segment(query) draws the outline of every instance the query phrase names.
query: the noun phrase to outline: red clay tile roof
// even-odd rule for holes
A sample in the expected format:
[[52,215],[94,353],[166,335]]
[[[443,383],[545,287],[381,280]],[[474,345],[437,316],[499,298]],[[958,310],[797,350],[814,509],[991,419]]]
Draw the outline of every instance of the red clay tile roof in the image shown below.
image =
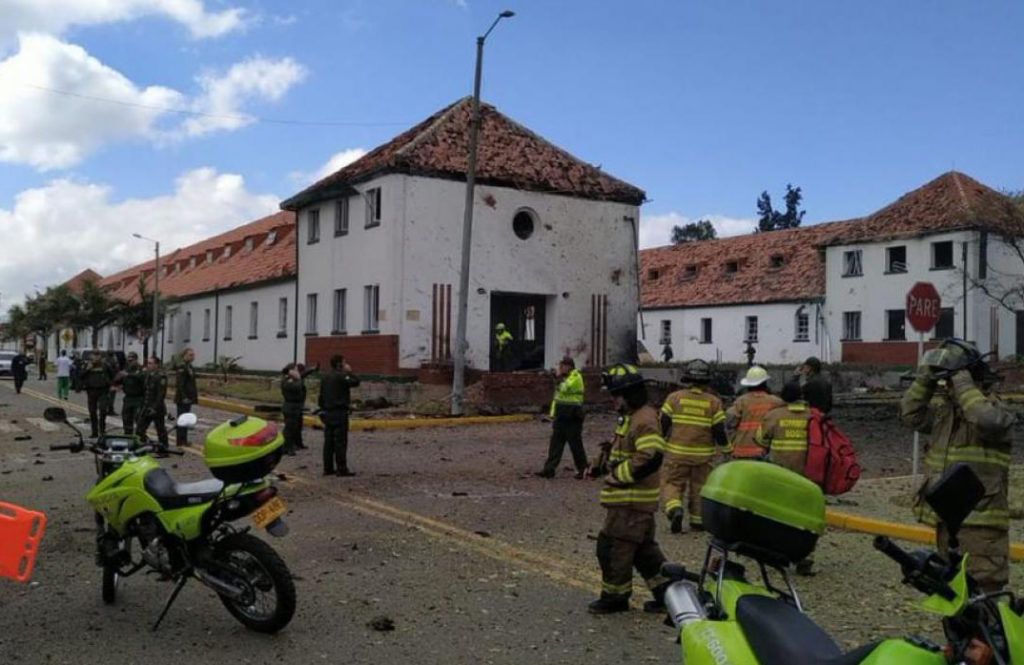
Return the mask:
[[[716,240],[641,250],[641,288],[643,308],[669,308],[798,301],[821,298],[825,295],[825,268],[821,250],[823,246],[883,241],[965,229],[983,229],[1024,234],[1024,226],[1019,211],[1010,204],[1010,199],[962,173],[948,172],[867,217],[837,222],[823,223],[791,230],[739,236]],[[732,260],[739,263],[737,272],[728,275],[724,265]],[[771,259],[776,256],[782,256],[782,267],[774,267]],[[697,266],[696,277],[687,272],[687,266]]]
[[103,278],[100,274],[91,269],[85,269],[65,282],[62,286],[66,286],[73,292],[78,293],[82,287],[83,283],[91,281],[100,284]]
[[[580,160],[512,120],[490,105],[481,103],[481,128],[479,138],[477,181],[483,184],[501,185],[519,189],[552,193],[588,199],[614,201],[637,205],[645,201],[645,193],[640,189],[605,173],[598,168]],[[403,173],[464,181],[468,165],[469,130],[472,116],[472,99],[468,97],[456,102],[333,174],[326,177],[282,203],[282,209],[295,210],[304,205],[336,195],[338,186],[360,182],[384,173]]]
[[[295,220],[292,212],[279,212],[178,250],[160,258],[161,273],[159,284],[161,296],[179,298],[289,277],[295,275]],[[101,283],[111,289],[114,296],[130,301],[137,299],[139,276],[145,274],[146,290],[152,290],[153,261],[149,261],[104,278]],[[231,244],[231,256],[224,258],[225,247]],[[252,249],[246,249],[247,239],[252,239]],[[207,262],[207,252],[212,252],[212,262]],[[270,233],[274,233],[274,241],[270,242]],[[167,274],[168,265],[172,271]]]

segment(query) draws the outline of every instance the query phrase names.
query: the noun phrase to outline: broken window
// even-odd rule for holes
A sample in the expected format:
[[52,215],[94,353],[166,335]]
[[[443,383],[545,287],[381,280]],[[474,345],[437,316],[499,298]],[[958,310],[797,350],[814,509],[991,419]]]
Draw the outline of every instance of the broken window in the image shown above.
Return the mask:
[[758,342],[758,316],[747,316],[745,320],[745,341],[750,342]]
[[890,247],[886,249],[886,273],[907,273],[907,254],[906,246],[898,246],[896,247]]
[[932,269],[949,269],[954,267],[953,254],[953,241],[944,241],[932,243]]
[[667,345],[671,343],[671,320],[662,320],[660,330],[660,339],[659,344],[663,345]]
[[697,265],[692,264],[685,266],[682,278],[688,280],[695,279],[698,273],[698,269]]
[[905,310],[900,309],[898,310],[886,310],[886,341],[901,341],[906,339],[905,328]]
[[800,307],[796,312],[795,325],[795,341],[800,342],[804,342],[809,341],[809,315],[804,307]]
[[382,197],[381,188],[377,187],[367,191],[365,198],[367,206],[366,211],[366,220],[365,227],[368,228],[379,226],[381,222]]
[[521,210],[514,215],[513,222],[513,232],[519,239],[524,240],[528,239],[534,232],[535,223],[533,215],[529,212],[525,210]]
[[525,341],[536,341],[535,308],[533,305],[528,305],[524,310],[524,330],[523,337]]
[[773,255],[770,259],[771,268],[775,269],[779,269],[783,267],[785,263],[785,257],[782,255]]
[[647,275],[647,279],[650,281],[654,281],[660,278],[660,270],[652,268],[648,270]]
[[843,270],[842,277],[862,276],[862,250],[850,250],[843,253]]
[[712,318],[701,318],[701,330],[700,343],[712,343]]
[[861,312],[857,311],[843,312],[843,335],[842,339],[845,341],[859,341],[861,338]]
[[728,274],[732,274],[738,272],[739,266],[738,261],[727,261],[725,264],[725,272]]
[[939,318],[933,331],[933,339],[947,339],[955,336],[954,332],[955,328],[954,321],[954,308],[941,308]]

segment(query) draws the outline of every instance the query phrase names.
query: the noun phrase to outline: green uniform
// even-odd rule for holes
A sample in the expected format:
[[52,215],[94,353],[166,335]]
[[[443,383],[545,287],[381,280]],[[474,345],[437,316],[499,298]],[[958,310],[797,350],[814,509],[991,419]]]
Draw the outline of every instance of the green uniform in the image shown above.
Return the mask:
[[105,434],[106,426],[106,420],[110,406],[110,390],[112,385],[113,375],[108,366],[102,363],[94,363],[82,375],[82,385],[86,392],[92,438]]
[[140,411],[145,399],[145,376],[141,367],[136,363],[129,363],[125,369],[115,378],[115,385],[119,386],[124,394],[122,412],[123,431],[127,435],[133,434],[140,415]]
[[159,443],[165,449],[168,445],[168,437],[166,425],[167,412],[165,403],[168,383],[167,373],[160,369],[145,372],[144,389],[144,399],[138,420],[136,432],[141,437],[145,437],[147,429],[151,423],[155,426]]
[[283,401],[282,406],[282,413],[284,424],[285,452],[292,453],[302,447],[302,421],[307,392],[304,382],[301,378],[297,379],[285,375],[281,382],[281,389]]

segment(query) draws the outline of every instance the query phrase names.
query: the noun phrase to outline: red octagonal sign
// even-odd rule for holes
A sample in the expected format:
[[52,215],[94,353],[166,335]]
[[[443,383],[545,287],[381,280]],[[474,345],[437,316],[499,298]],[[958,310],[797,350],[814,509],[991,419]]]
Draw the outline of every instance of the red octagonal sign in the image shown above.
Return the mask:
[[913,329],[918,332],[925,333],[933,329],[939,320],[941,311],[941,301],[940,296],[933,284],[926,282],[917,282],[909,291],[906,298],[906,315]]

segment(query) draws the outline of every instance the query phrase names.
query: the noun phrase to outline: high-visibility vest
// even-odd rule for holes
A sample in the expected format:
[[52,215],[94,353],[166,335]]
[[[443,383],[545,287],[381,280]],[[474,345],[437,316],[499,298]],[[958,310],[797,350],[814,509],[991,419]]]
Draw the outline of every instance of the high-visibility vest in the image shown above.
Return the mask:
[[753,458],[765,456],[766,450],[756,442],[756,434],[768,412],[785,404],[781,398],[761,390],[753,390],[737,398],[728,413],[735,416],[738,420],[731,443],[733,447],[732,457],[737,458]]
[[578,407],[583,405],[584,401],[585,386],[582,374],[579,370],[574,369],[557,385],[555,394],[550,406],[549,415],[555,418],[558,405],[573,406]]

